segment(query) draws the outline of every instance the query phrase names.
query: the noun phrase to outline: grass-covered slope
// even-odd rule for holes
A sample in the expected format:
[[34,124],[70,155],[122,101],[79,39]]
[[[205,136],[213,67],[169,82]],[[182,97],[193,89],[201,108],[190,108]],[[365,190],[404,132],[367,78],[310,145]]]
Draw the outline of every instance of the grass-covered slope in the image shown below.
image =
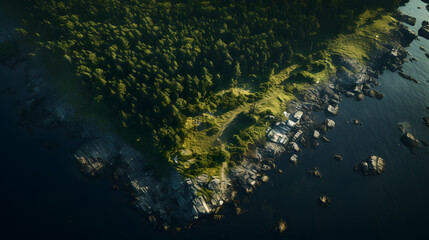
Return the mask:
[[[365,11],[371,7],[395,8],[400,1],[340,0],[272,1],[218,0],[209,1],[193,0],[172,1],[138,0],[119,1],[115,0],[31,0],[26,2],[27,9],[24,17],[24,27],[18,30],[33,43],[37,53],[65,66],[70,66],[74,75],[71,86],[63,82],[67,89],[80,93],[74,100],[77,109],[86,114],[91,113],[110,122],[135,148],[167,160],[185,175],[194,176],[205,172],[211,175],[218,175],[222,166],[238,158],[257,140],[261,140],[268,125],[267,117],[271,115],[280,117],[284,106],[301,90],[311,85],[324,82],[337,71],[331,60],[331,54],[340,54],[359,61],[368,61],[368,55],[379,42],[388,38],[394,20],[383,11]],[[339,32],[350,32],[339,36],[332,40]]]
[[[185,173],[196,175],[203,173],[218,174],[221,168],[220,164],[204,165],[211,162],[198,157],[205,154],[210,155],[214,146],[236,153],[244,153],[249,145],[263,139],[270,122],[266,117],[267,113],[276,117],[276,121],[284,118],[283,113],[287,104],[296,97],[297,93],[315,84],[323,84],[336,74],[338,68],[333,63],[332,56],[341,56],[362,66],[368,62],[372,52],[384,49],[382,45],[388,43],[392,38],[399,23],[388,13],[383,10],[368,10],[359,16],[355,31],[347,34],[340,34],[333,39],[326,42],[326,48],[309,56],[310,60],[303,64],[294,64],[278,73],[271,75],[264,85],[264,90],[257,93],[261,96],[255,101],[245,103],[240,106],[218,116],[204,114],[194,117],[190,117],[187,121],[187,126],[189,130],[182,146],[181,157],[178,166]],[[230,94],[245,96],[253,92],[246,88],[232,88],[221,94]],[[212,128],[197,130],[199,125],[206,122],[217,129],[217,134],[211,134]]]

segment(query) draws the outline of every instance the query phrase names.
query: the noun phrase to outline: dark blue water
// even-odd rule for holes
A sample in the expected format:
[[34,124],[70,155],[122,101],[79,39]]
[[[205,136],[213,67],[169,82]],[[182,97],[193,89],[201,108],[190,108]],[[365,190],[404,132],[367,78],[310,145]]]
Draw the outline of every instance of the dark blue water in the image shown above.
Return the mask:
[[[284,170],[284,174],[270,173],[271,181],[257,189],[243,205],[249,210],[244,216],[228,216],[221,224],[213,224],[210,219],[203,219],[194,229],[178,233],[159,232],[129,205],[130,199],[126,191],[113,191],[110,176],[88,179],[81,174],[71,157],[74,149],[80,144],[80,140],[70,137],[60,129],[48,129],[32,128],[21,124],[16,100],[21,98],[19,93],[0,95],[0,172],[0,214],[2,221],[0,225],[0,235],[4,239],[40,238],[121,239],[198,239],[231,239],[235,238],[254,239],[313,239],[317,237],[324,239],[426,239],[429,233],[429,152],[423,148],[414,154],[400,143],[401,134],[397,128],[397,122],[408,121],[411,125],[411,131],[417,138],[429,140],[429,128],[422,124],[423,115],[429,116],[429,81],[429,61],[418,47],[423,46],[429,50],[429,40],[422,39],[413,43],[409,51],[419,62],[404,64],[404,71],[421,81],[420,85],[403,79],[395,73],[385,72],[380,78],[381,86],[376,89],[386,95],[382,101],[366,98],[362,103],[346,98],[340,105],[340,114],[333,119],[337,122],[337,127],[326,135],[332,143],[322,144],[318,149],[306,149],[299,157],[298,167],[290,167],[286,155],[276,163]],[[371,153],[383,157],[387,162],[386,172],[379,176],[372,177],[353,172],[353,165],[365,160]],[[429,13],[420,0],[412,0],[401,10],[418,18],[417,26],[411,28],[417,31],[423,19],[429,20]],[[284,235],[272,235],[271,228],[275,219],[281,217],[287,221],[289,228]],[[9,85],[19,84],[18,76],[8,76],[0,68],[0,90]],[[327,208],[320,208],[317,199],[323,193],[331,197],[333,203]],[[314,167],[318,167],[324,178],[314,178],[306,172]],[[359,119],[364,126],[345,125],[345,121]],[[331,157],[338,152],[345,159],[339,163]],[[51,149],[45,148],[46,143],[56,143],[57,147]]]

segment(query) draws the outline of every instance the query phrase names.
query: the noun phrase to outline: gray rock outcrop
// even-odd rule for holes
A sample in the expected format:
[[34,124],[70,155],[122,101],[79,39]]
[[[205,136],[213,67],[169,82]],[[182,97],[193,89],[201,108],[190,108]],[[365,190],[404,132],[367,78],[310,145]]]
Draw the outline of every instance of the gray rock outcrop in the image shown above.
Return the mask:
[[423,21],[422,23],[422,27],[419,29],[418,34],[423,37],[427,39],[429,39],[429,22],[427,21]]
[[410,148],[414,148],[418,146],[419,144],[419,142],[411,133],[407,132],[409,133],[405,133],[401,138],[401,142],[402,140],[403,144]]
[[398,20],[406,23],[410,25],[415,26],[416,22],[416,18],[405,14],[401,12],[400,13],[399,10],[395,16],[397,20],[398,18]]
[[282,233],[286,231],[287,229],[287,224],[283,219],[279,219],[276,224],[275,224],[273,229],[274,231],[274,232],[278,233]]
[[326,122],[326,126],[330,128],[334,128],[335,126],[335,121],[331,120],[332,119],[327,119]]
[[292,163],[295,165],[297,165],[298,159],[298,155],[294,154],[290,157],[291,164]]
[[360,166],[362,171],[364,175],[376,175],[380,174],[385,171],[386,164],[383,158],[373,155],[369,157],[367,161],[361,163]]
[[313,176],[315,176],[321,178],[322,178],[322,175],[319,170],[315,167],[313,169],[309,171],[309,174]]
[[313,138],[317,139],[320,138],[320,132],[316,130],[314,130],[313,134]]
[[338,114],[339,109],[338,105],[336,106],[329,105],[327,108],[327,112],[335,116],[336,115]]
[[300,149],[297,143],[293,142],[290,142],[289,144],[289,148],[294,151],[297,152],[301,151],[300,150]]
[[331,203],[331,199],[327,196],[325,195],[323,195],[319,197],[319,202],[320,206],[325,207],[326,207]]

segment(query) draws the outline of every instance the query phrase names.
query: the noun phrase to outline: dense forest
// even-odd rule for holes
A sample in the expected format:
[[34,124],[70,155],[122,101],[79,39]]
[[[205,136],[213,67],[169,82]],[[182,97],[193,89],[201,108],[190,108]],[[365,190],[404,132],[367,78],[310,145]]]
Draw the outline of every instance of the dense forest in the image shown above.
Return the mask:
[[[36,43],[39,52],[62,58],[75,70],[76,77],[93,103],[109,108],[111,119],[123,128],[132,129],[135,139],[151,137],[151,141],[158,152],[167,153],[179,147],[187,133],[184,129],[186,118],[205,113],[215,114],[233,109],[246,101],[254,101],[270,73],[277,71],[295,61],[306,61],[305,54],[322,46],[319,39],[346,31],[353,31],[355,17],[368,8],[394,9],[400,4],[399,0],[211,0],[32,0],[26,2],[27,13],[21,33]],[[229,88],[242,85],[251,86],[254,92],[244,98],[231,95],[220,95],[216,93]]]

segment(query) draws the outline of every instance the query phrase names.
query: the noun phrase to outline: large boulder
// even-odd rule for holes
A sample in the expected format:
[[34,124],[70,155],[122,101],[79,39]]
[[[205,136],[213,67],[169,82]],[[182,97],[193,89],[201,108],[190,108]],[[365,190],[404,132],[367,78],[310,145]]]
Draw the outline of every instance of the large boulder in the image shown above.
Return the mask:
[[275,225],[274,228],[274,232],[281,233],[285,232],[287,229],[287,224],[283,219],[279,219]]
[[416,18],[413,17],[402,13],[400,12],[398,12],[395,17],[400,21],[401,21],[413,26],[416,24]]
[[335,159],[339,161],[342,161],[343,159],[343,157],[341,155],[337,154],[336,154],[332,157]]
[[332,128],[336,127],[335,126],[335,122],[333,120],[329,119],[327,119],[326,122],[327,127]]
[[408,40],[405,45],[407,45],[412,41],[418,37],[418,36],[415,32],[408,28],[404,26],[400,28],[400,31]]
[[345,96],[351,98],[355,96],[355,94],[349,91],[346,91]]
[[373,155],[371,155],[366,162],[362,162],[361,164],[361,168],[362,172],[366,175],[377,175],[382,173],[383,172],[384,172],[386,164],[383,158]]
[[423,26],[419,29],[418,34],[421,36],[427,39],[429,39],[429,22],[425,21],[423,21],[422,25]]
[[313,176],[315,176],[321,178],[322,176],[322,175],[319,170],[315,167],[313,169],[309,171],[309,174]]
[[300,150],[300,149],[297,143],[293,142],[292,141],[289,145],[289,148],[295,151],[295,152],[299,152]]
[[298,155],[294,154],[290,157],[290,161],[295,165],[297,165],[298,157]]
[[336,106],[329,105],[327,108],[327,110],[330,114],[334,115],[334,116],[338,114],[339,109],[338,105]]
[[375,97],[376,93],[376,91],[372,89],[367,91],[366,90],[366,94],[370,97]]
[[414,148],[418,146],[419,144],[419,142],[412,134],[408,132],[409,133],[404,134],[401,138],[401,140],[406,146],[410,148]]
[[319,203],[322,207],[326,207],[331,203],[331,199],[327,196],[325,195],[321,195],[323,196],[319,197]]
[[427,39],[429,39],[429,29],[427,28],[423,28],[423,27],[419,29],[418,34],[423,37]]
[[376,96],[375,94],[376,99],[380,100],[384,98],[384,94],[382,93],[376,92]]
[[265,175],[263,177],[262,175],[261,181],[265,183],[269,181],[269,177]]
[[316,139],[320,138],[320,132],[316,130],[314,130],[313,137]]

